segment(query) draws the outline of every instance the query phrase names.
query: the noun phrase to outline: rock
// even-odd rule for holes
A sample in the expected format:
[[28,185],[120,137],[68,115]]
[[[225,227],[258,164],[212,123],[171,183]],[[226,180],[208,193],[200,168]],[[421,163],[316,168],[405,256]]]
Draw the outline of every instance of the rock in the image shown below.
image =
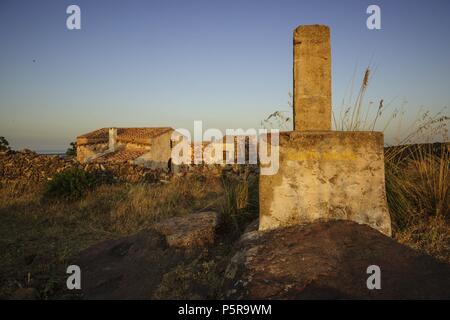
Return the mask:
[[[319,222],[302,226],[295,226],[263,232],[251,231],[243,236],[238,245],[238,250],[226,270],[225,290],[227,298],[236,299],[414,299],[450,299],[450,265],[441,263],[429,256],[417,252],[403,245],[367,226],[348,221],[339,221]],[[378,265],[381,270],[381,290],[368,290],[366,283],[368,278],[367,269],[369,265]]]
[[[212,244],[215,239],[215,231],[219,218],[218,214],[214,212],[202,212],[168,219],[160,223],[152,229],[143,231],[135,235],[115,240],[108,240],[92,246],[81,253],[74,259],[74,263],[80,267],[82,275],[81,292],[82,297],[86,299],[151,299],[159,287],[165,274],[185,263],[188,264],[201,250],[194,251],[198,248]],[[67,289],[62,295],[71,295]]]
[[[120,239],[104,241],[85,250],[73,262],[81,268],[81,294],[83,299],[150,299],[162,280],[164,274],[169,270],[182,263],[185,256],[183,251],[170,248],[162,235],[153,230],[147,230],[135,235]],[[64,294],[72,293],[67,290]]]
[[185,248],[203,247],[214,243],[216,230],[219,222],[219,214],[215,212],[199,212],[201,213],[190,214],[190,215],[168,219],[155,225],[154,229],[163,234],[166,238],[168,245],[172,247]]

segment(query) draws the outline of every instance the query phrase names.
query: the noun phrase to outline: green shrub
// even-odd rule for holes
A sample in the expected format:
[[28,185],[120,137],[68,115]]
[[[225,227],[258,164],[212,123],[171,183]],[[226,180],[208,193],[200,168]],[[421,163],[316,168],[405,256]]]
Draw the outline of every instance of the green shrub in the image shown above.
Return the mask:
[[54,175],[51,180],[47,184],[44,196],[48,198],[70,200],[74,200],[79,198],[83,196],[86,192],[94,187],[96,183],[96,179],[94,174],[88,172],[80,168],[71,168]]
[[9,151],[10,149],[9,142],[2,136],[0,136],[0,151]]
[[67,149],[66,154],[68,156],[75,156],[76,158],[77,154],[77,146],[76,142],[71,142],[70,145],[71,146]]

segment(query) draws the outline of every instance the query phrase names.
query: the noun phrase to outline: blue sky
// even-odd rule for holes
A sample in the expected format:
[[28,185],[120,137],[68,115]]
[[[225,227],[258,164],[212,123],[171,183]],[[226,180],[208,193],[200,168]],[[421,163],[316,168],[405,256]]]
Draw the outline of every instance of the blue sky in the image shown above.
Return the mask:
[[[64,149],[78,135],[101,127],[118,126],[168,126],[191,129],[195,120],[204,120],[204,127],[231,128],[259,127],[262,119],[275,110],[287,110],[288,92],[292,92],[292,30],[300,24],[327,24],[332,28],[333,107],[337,114],[356,67],[356,82],[360,81],[365,66],[371,63],[376,70],[369,86],[367,101],[393,100],[392,106],[406,105],[407,117],[413,118],[421,106],[435,113],[450,103],[450,44],[450,1],[366,1],[362,0],[324,1],[285,1],[181,0],[177,1],[57,0],[46,1],[0,0],[0,136],[5,136],[14,148],[49,149]],[[82,30],[69,31],[66,27],[66,7],[75,3],[81,7]],[[382,30],[367,30],[366,25],[366,9],[371,3],[381,6]]]

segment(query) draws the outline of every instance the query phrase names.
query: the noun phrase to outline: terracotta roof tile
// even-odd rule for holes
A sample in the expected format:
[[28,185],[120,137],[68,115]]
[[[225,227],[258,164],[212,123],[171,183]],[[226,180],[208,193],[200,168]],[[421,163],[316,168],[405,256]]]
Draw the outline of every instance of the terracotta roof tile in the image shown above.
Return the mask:
[[[173,130],[172,128],[168,127],[155,127],[151,128],[149,127],[147,128],[117,128],[117,141],[119,141],[143,144],[148,144],[148,139],[157,137],[161,135],[169,132]],[[80,145],[84,144],[101,143],[107,142],[109,139],[109,128],[103,128],[78,136],[77,141]]]

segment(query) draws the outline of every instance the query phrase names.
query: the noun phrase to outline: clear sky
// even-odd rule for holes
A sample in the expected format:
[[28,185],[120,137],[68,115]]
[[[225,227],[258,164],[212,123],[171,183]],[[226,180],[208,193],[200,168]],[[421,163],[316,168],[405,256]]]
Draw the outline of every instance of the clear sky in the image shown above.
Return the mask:
[[[292,92],[292,30],[300,24],[327,24],[332,28],[333,107],[337,113],[356,68],[356,81],[360,81],[365,66],[370,63],[377,68],[368,90],[367,101],[383,99],[399,106],[405,102],[408,114],[415,115],[421,105],[435,113],[450,102],[450,1],[375,1],[355,0],[327,1],[297,0],[293,1],[271,0],[177,0],[152,1],[134,0],[42,0],[38,1],[0,0],[0,136],[5,136],[14,148],[49,149],[65,149],[77,135],[102,127],[117,126],[168,126],[191,129],[195,120],[203,120],[206,127],[229,128],[259,127],[262,119],[275,110],[287,110],[288,92]],[[66,7],[75,3],[81,7],[82,30],[67,30],[66,25]],[[368,30],[366,26],[366,9],[371,3],[381,6],[381,30]]]

